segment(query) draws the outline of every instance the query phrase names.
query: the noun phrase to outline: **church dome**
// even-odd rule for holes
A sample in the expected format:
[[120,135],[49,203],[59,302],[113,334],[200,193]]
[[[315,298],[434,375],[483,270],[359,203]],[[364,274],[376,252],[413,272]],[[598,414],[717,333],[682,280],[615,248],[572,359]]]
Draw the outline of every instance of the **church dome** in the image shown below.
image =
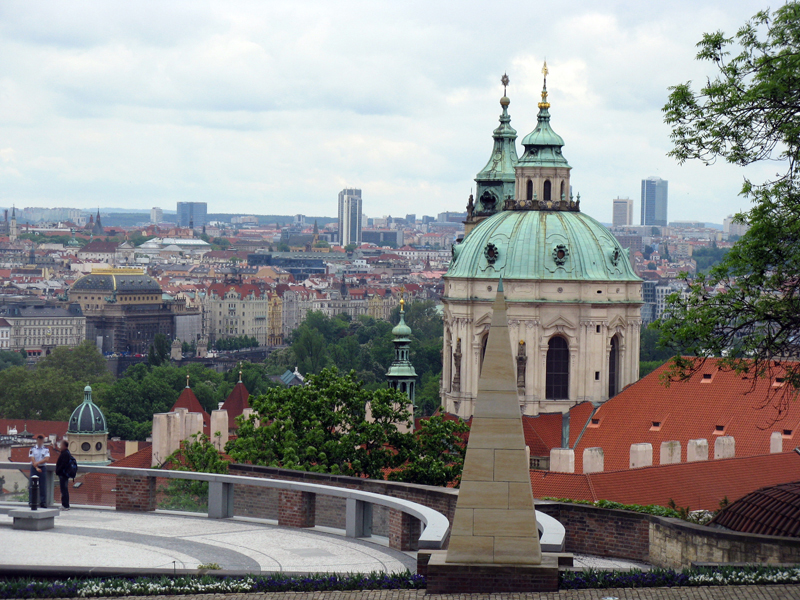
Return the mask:
[[106,420],[101,410],[92,402],[91,395],[92,390],[90,386],[86,386],[84,390],[84,400],[73,412],[69,420],[67,433],[76,434],[103,434],[107,433]]
[[501,276],[505,279],[577,281],[640,281],[632,269],[627,253],[604,226],[586,214],[573,210],[510,210],[500,212],[484,220],[458,245],[454,247],[454,257],[445,278],[482,278],[496,280]]
[[125,270],[116,268],[113,272],[106,270],[96,271],[80,278],[71,286],[71,290],[78,291],[86,290],[91,291],[141,293],[149,293],[162,294],[161,288],[156,280],[138,270],[131,269]]

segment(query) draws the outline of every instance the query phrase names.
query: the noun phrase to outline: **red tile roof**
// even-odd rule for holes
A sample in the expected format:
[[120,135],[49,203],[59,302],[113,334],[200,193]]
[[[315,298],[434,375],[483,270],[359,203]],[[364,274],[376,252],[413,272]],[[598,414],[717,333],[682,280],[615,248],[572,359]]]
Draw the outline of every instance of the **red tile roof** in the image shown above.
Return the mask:
[[152,445],[149,445],[136,452],[113,463],[112,466],[117,467],[140,468],[151,468],[152,464]]
[[793,537],[800,537],[800,480],[755,490],[732,503],[715,516],[712,523],[735,531],[747,533]]
[[795,451],[776,454],[675,464],[620,471],[589,474],[570,474],[531,470],[531,479],[534,497],[549,497],[591,500],[610,500],[629,504],[656,505],[667,506],[672,499],[679,506],[695,509],[716,510],[723,499],[735,500],[761,487],[783,483],[787,480],[796,480],[800,471],[800,456]]
[[238,381],[222,406],[223,409],[228,411],[229,429],[235,429],[239,427],[235,419],[242,414],[244,409],[250,408],[248,400],[249,398],[249,392],[243,382]]
[[25,430],[34,435],[42,434],[47,437],[53,434],[60,438],[66,435],[68,425],[68,421],[48,421],[29,419],[0,419],[0,435],[6,435],[10,429],[16,429],[19,435]]
[[[589,403],[579,405],[570,410],[570,447],[575,448],[575,473],[583,471],[582,457],[584,448],[599,447],[603,448],[606,472],[628,469],[631,443],[652,443],[654,465],[660,464],[660,446],[662,442],[676,440],[681,443],[682,461],[686,461],[687,441],[700,438],[708,440],[709,454],[713,457],[715,439],[720,435],[731,436],[735,439],[736,457],[764,455],[770,453],[770,436],[773,431],[788,432],[783,438],[784,446],[797,445],[800,438],[800,402],[788,402],[782,419],[776,422],[777,411],[767,396],[781,390],[773,380],[755,380],[732,372],[720,370],[716,360],[709,358],[702,370],[685,381],[672,382],[667,388],[660,379],[666,365],[627,387],[619,394],[599,407],[594,414]],[[599,420],[597,425],[589,423],[590,416]],[[585,432],[574,445],[585,426]]]
[[203,416],[203,429],[205,434],[209,436],[210,424],[210,416],[204,409],[190,387],[186,386],[182,391],[171,410],[172,413],[178,408],[184,408],[193,413],[201,413]]

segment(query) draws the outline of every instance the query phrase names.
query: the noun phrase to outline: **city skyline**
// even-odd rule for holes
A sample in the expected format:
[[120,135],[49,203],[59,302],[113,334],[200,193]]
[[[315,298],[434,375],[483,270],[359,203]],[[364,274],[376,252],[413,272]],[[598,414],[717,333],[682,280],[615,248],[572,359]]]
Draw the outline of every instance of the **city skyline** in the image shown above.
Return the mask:
[[[491,36],[476,35],[484,25],[503,27],[513,12],[517,29],[535,26],[541,7],[512,2],[503,12],[489,13],[467,2],[458,15],[434,5],[420,22],[417,4],[360,8],[304,3],[283,11],[255,4],[155,11],[157,5],[145,3],[113,10],[97,5],[7,5],[0,17],[3,92],[0,104],[0,204],[32,206],[171,206],[184,201],[206,201],[212,214],[240,206],[242,214],[327,214],[331,196],[347,185],[370,190],[370,200],[390,214],[463,211],[479,163],[485,160],[499,111],[500,75],[508,71],[511,125],[524,137],[535,125],[543,56],[548,56],[552,122],[569,142],[565,150],[581,174],[572,184],[585,210],[603,222],[612,221],[608,198],[635,196],[642,174],[653,173],[672,182],[671,213],[718,223],[749,204],[737,196],[744,175],[757,179],[764,168],[741,169],[727,165],[678,164],[668,156],[669,132],[660,110],[667,98],[667,87],[689,79],[701,82],[712,68],[694,60],[695,46],[703,32],[721,29],[729,34],[761,7],[752,2],[711,2],[702,6],[680,1],[658,4],[607,3],[600,10],[576,4],[552,17],[554,22],[533,45],[526,36],[510,36],[508,45],[499,50]],[[367,32],[372,57],[367,61],[361,49],[341,42],[349,31]],[[652,57],[672,56],[663,69],[651,70]],[[281,23],[282,35],[272,36],[274,23]],[[576,33],[568,39],[555,33],[566,29]]]

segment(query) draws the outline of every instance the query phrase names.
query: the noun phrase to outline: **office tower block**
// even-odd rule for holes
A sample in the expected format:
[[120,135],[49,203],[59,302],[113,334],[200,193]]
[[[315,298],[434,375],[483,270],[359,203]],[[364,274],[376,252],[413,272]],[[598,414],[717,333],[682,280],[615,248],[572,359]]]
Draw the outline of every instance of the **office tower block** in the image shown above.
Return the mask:
[[362,204],[361,189],[350,188],[342,190],[338,196],[338,218],[339,242],[341,246],[345,246],[349,244],[360,244],[362,240]]
[[207,223],[207,203],[203,202],[177,202],[177,223],[179,227],[201,227]]
[[150,212],[150,223],[157,224],[163,222],[163,210],[157,207],[153,207]]
[[631,226],[633,217],[633,199],[623,199],[619,198],[613,200],[613,210],[612,223],[614,227],[625,226]]
[[655,176],[651,176],[643,180],[641,186],[641,225],[667,226],[668,181]]

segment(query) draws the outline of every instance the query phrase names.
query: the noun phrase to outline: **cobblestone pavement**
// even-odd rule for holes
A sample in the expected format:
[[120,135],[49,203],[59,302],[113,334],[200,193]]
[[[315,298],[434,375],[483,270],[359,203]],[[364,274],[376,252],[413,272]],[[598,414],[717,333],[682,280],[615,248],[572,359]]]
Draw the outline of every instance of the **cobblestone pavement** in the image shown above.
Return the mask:
[[637,589],[571,590],[548,593],[512,594],[488,594],[426,595],[424,590],[383,590],[375,591],[284,593],[181,596],[166,596],[128,597],[137,600],[196,600],[600,600],[607,599],[630,600],[775,600],[800,599],[800,585],[771,585],[767,586],[688,587]]

